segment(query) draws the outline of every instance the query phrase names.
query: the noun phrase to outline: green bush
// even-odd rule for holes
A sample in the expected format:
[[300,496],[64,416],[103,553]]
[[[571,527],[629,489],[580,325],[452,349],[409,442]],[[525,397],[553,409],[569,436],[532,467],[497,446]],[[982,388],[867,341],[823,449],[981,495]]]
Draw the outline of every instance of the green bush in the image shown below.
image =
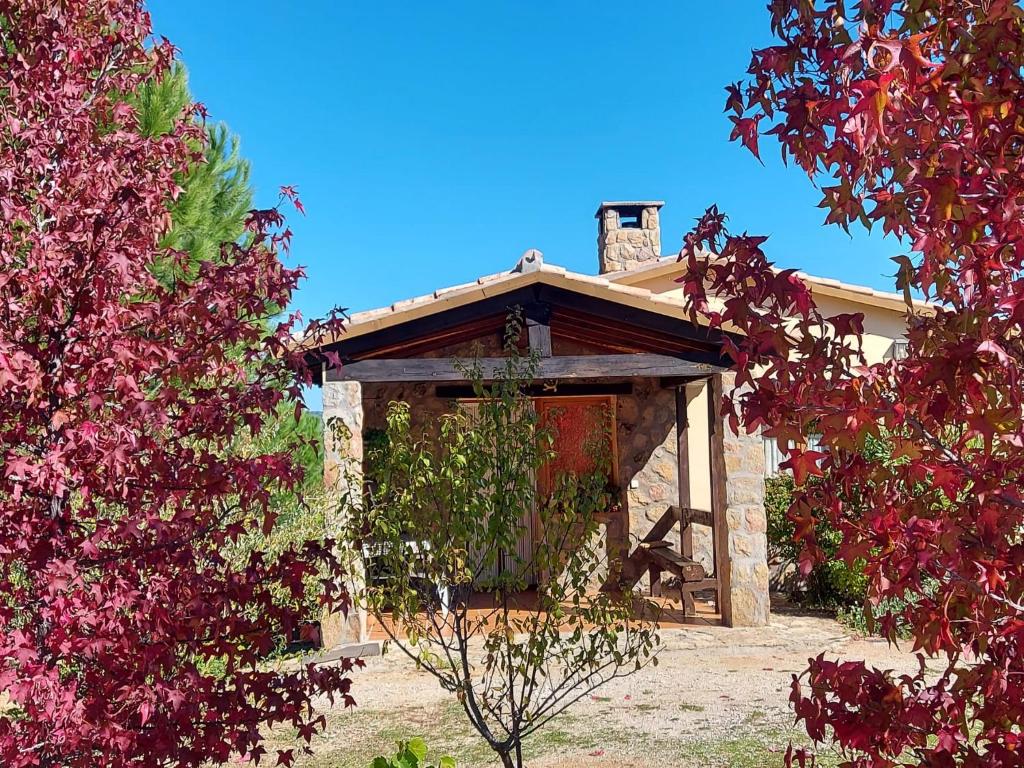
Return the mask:
[[371,768],[456,768],[455,760],[448,756],[443,756],[439,758],[436,766],[426,763],[428,750],[426,745],[422,739],[415,738],[407,742],[399,742],[396,755],[389,758],[382,756],[375,757]]
[[[908,605],[920,599],[920,595],[909,594],[882,599],[872,606],[867,599],[868,582],[862,561],[856,561],[852,567],[837,557],[842,535],[826,521],[818,521],[815,532],[818,542],[825,556],[824,561],[817,564],[806,578],[794,578],[788,581],[786,591],[795,599],[806,606],[834,611],[839,621],[859,634],[872,634],[876,632],[883,617],[894,615],[898,634],[905,634],[907,628],[903,614]],[[769,558],[779,564],[796,564],[802,546],[793,540],[795,528],[787,515],[795,487],[793,477],[787,473],[766,479],[765,499]],[[878,438],[868,438],[863,455],[866,460],[888,466],[907,460],[894,455],[889,433],[884,430]],[[936,583],[926,578],[922,584],[922,595],[934,594]],[[846,502],[855,510],[860,500],[855,493]]]
[[[867,583],[862,564],[858,561],[852,567],[836,556],[842,535],[824,520],[816,524],[816,537],[826,559],[816,565],[807,577],[790,579],[789,586],[790,596],[809,607],[846,612],[853,607],[862,608],[866,597]],[[775,562],[787,565],[796,563],[802,546],[794,540],[795,528],[787,516],[794,489],[793,477],[786,473],[766,479],[765,503],[768,522],[768,543],[769,557]]]

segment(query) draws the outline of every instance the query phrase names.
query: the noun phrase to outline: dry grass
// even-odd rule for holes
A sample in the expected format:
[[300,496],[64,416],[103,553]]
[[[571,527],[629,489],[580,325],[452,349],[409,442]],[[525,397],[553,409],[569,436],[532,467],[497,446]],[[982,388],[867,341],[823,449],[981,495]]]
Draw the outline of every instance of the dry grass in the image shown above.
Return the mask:
[[[823,651],[848,658],[859,658],[897,669],[914,669],[915,659],[880,642],[850,638],[839,624],[822,616],[775,615],[772,627],[752,629],[694,626],[666,631],[659,665],[602,688],[526,741],[524,747],[528,768],[605,768],[627,768],[656,765],[746,768],[781,765],[786,745],[796,734],[787,702],[791,675],[802,670],[808,658]],[[298,760],[298,768],[368,768],[376,755],[394,752],[395,742],[419,735],[430,745],[432,755],[451,754],[461,767],[480,768],[497,765],[481,738],[472,730],[458,703],[400,654],[394,653],[368,660],[366,668],[355,675],[353,693],[360,706],[349,711],[329,710],[327,730],[313,742],[314,754]],[[293,747],[290,733],[273,733],[273,747]]]

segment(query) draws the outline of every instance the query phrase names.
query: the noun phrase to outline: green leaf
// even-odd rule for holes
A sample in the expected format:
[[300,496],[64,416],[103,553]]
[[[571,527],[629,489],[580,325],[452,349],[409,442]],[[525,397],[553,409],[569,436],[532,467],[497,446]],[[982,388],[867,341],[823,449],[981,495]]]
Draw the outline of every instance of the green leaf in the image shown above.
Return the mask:
[[425,743],[422,739],[417,737],[410,740],[405,748],[421,762],[425,761],[427,754],[427,747]]

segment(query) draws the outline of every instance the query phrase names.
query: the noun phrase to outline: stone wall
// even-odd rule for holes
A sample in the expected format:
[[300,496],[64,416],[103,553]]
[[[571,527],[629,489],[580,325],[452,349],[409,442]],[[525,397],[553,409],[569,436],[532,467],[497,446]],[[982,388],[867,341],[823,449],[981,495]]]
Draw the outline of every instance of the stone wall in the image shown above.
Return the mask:
[[[639,379],[634,381],[633,394],[618,396],[617,432],[618,436],[620,485],[625,490],[628,510],[628,531],[631,547],[644,537],[669,506],[678,504],[678,447],[675,395],[673,389],[662,387],[657,379]],[[695,525],[694,538],[694,555],[709,574],[713,569],[711,528]],[[678,552],[679,546],[679,533],[676,527],[667,538]],[[694,500],[693,506],[701,506]],[[646,586],[646,576],[642,584]]]
[[[730,626],[760,626],[768,623],[770,611],[769,596],[769,571],[767,562],[766,515],[764,505],[764,453],[761,435],[735,435],[727,426],[724,432],[724,450],[727,475],[726,492],[726,518],[729,531],[730,575],[730,616],[724,618]],[[733,386],[735,375],[723,373],[723,386],[726,392]]]
[[405,402],[410,404],[410,421],[414,432],[422,432],[427,436],[435,434],[439,424],[439,416],[450,411],[450,400],[436,397],[434,384],[420,383],[368,383],[363,387],[364,431],[385,429],[387,412],[392,402]]

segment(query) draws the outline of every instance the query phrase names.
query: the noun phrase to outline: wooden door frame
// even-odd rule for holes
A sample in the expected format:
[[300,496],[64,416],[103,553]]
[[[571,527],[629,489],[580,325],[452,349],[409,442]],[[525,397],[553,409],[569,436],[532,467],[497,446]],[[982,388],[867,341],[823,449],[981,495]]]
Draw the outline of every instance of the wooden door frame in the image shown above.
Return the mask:
[[[528,532],[530,548],[532,549],[535,545],[536,528],[538,519],[537,508],[536,488],[538,479],[535,473],[533,480],[535,491],[534,504],[529,517],[530,526]],[[487,397],[456,397],[455,402],[459,405],[469,405],[474,406],[480,403],[489,401]],[[527,576],[528,586],[534,586],[538,577],[535,572]],[[530,406],[536,413],[536,405],[530,397]],[[532,563],[529,571],[535,571]],[[472,588],[477,589],[475,582]]]

